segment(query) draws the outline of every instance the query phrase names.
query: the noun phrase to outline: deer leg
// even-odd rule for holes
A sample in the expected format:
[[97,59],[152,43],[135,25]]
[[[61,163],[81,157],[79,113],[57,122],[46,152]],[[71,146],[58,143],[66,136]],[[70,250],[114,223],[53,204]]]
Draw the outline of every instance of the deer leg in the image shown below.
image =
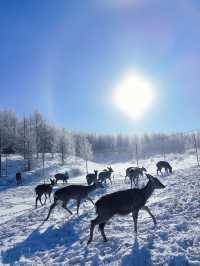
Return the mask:
[[98,216],[97,217],[97,218],[91,221],[90,230],[90,234],[89,239],[87,243],[88,244],[90,244],[91,243],[93,239],[93,235],[94,229],[96,225],[102,223],[103,222],[101,218]]
[[136,188],[137,186],[137,177],[134,178],[134,184]]
[[138,211],[133,211],[132,214],[134,222],[134,229],[136,235],[137,233],[137,223],[138,215]]
[[66,206],[66,202],[63,202],[62,207],[66,210],[72,215],[72,213]]
[[39,195],[38,197],[42,207],[43,204],[41,199],[42,195]]
[[88,196],[87,199],[92,202],[93,205],[95,205],[92,199]]
[[139,177],[138,175],[135,180],[136,180],[136,182],[135,186],[138,187]]
[[137,177],[134,176],[133,181],[136,188],[137,183],[136,179],[137,181]]
[[44,222],[47,221],[52,211],[55,207],[56,206],[56,202],[54,202],[50,207],[49,212],[45,220],[44,221]]
[[107,240],[104,230],[104,226],[105,228],[106,223],[100,223],[99,225],[99,229],[103,238],[104,242],[107,242]]
[[51,202],[51,193],[52,192],[48,193],[49,197],[49,201]]
[[80,200],[77,200],[77,216],[79,212],[80,203]]
[[155,227],[157,223],[156,220],[155,216],[151,213],[150,209],[146,206],[143,206],[142,209],[148,212],[148,213],[151,217],[153,219],[154,225]]
[[111,184],[112,186],[112,183],[111,178],[109,178]]
[[45,192],[44,196],[45,194],[45,198],[44,205],[46,204],[47,196]]
[[126,183],[126,177],[125,175],[124,183]]
[[87,244],[90,244],[92,242],[93,238],[93,232],[96,225],[95,222],[96,219],[91,221],[90,230],[90,236],[88,241]]
[[130,178],[131,184],[131,189],[133,186],[133,178]]
[[39,199],[38,195],[36,198],[35,204],[35,208],[37,208],[37,203]]

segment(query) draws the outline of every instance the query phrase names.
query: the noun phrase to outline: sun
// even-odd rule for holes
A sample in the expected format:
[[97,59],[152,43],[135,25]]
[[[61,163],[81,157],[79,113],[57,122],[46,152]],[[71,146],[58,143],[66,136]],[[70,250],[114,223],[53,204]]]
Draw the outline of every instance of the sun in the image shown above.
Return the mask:
[[113,94],[113,99],[114,103],[123,113],[131,118],[136,120],[142,118],[145,113],[149,110],[153,103],[155,98],[155,91],[151,83],[146,80],[141,76],[133,72],[130,72],[125,74],[123,78],[119,81],[118,85],[115,88]]

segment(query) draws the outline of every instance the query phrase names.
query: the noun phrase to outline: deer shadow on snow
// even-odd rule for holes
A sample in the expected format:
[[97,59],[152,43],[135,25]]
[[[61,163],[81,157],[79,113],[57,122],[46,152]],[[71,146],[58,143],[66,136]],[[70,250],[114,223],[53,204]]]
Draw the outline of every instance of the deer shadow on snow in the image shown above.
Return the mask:
[[70,248],[75,242],[79,240],[79,235],[74,228],[79,222],[78,216],[77,218],[68,221],[64,223],[61,227],[57,228],[53,225],[49,227],[43,232],[39,231],[40,226],[29,235],[26,239],[21,242],[16,244],[11,248],[1,253],[2,259],[2,263],[12,265],[17,262],[19,262],[21,257],[23,256],[27,258],[31,258],[35,253],[42,252],[49,250],[54,250],[60,246],[65,246],[66,250],[70,249]]
[[[91,265],[118,265],[118,264],[122,266],[151,266],[155,265],[153,264],[150,251],[153,245],[154,239],[152,238],[148,240],[147,239],[147,243],[139,244],[137,237],[136,236],[132,245],[129,241],[128,246],[129,248],[127,248],[127,245],[120,240],[120,238],[111,237],[107,243],[103,242],[95,244],[95,249],[98,250],[94,257],[90,257],[90,259],[92,263]],[[89,250],[87,248],[84,255],[84,261],[87,261],[88,259]],[[127,254],[127,249],[128,249],[128,253]],[[123,254],[126,253],[125,255]]]
[[[80,224],[80,220],[84,219],[88,215],[84,211],[84,213],[70,219],[64,223],[61,227],[57,228],[53,225],[47,228],[44,232],[40,232],[40,226],[31,233],[26,239],[21,242],[17,243],[11,248],[5,251],[1,252],[2,262],[6,264],[12,265],[21,260],[19,259],[23,256],[27,258],[31,258],[36,253],[56,249],[57,246],[65,246],[65,251],[69,250],[74,243],[80,240],[80,236],[78,232],[74,229],[76,225]],[[103,188],[103,189],[91,192],[91,195],[95,196],[99,196],[102,192],[105,193],[107,188]],[[75,213],[74,207],[76,207],[75,201],[71,201],[69,205],[70,209],[73,208],[73,213]],[[91,208],[94,208],[94,207],[91,203]],[[94,210],[95,213],[95,208]]]
[[130,254],[126,255],[122,258],[121,265],[124,266],[153,266],[153,263],[152,263],[150,250],[148,246],[148,243],[144,245],[141,248],[139,245],[138,240],[136,237]]

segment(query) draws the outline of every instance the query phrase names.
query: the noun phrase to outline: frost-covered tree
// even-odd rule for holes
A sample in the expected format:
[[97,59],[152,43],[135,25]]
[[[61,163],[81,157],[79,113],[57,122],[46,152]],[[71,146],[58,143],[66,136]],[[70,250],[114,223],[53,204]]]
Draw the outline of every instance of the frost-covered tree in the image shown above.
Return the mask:
[[[63,130],[49,123],[40,113],[36,111],[32,114],[23,118],[18,118],[14,112],[9,110],[0,110],[0,162],[2,153],[14,152],[22,154],[25,160],[30,166],[30,162],[36,157],[37,159],[41,153],[44,161],[46,153],[51,153],[53,158],[55,152],[60,153],[62,164],[68,156],[76,154],[76,155],[86,159],[86,165],[88,159],[99,154],[105,156],[116,156],[121,157],[125,155],[133,159],[151,156],[155,154],[163,154],[163,158],[169,153],[180,153],[184,152],[186,148],[194,148],[194,142],[190,134],[184,134],[179,133],[167,134],[160,133],[152,134],[148,134],[137,136],[133,133],[128,135],[122,134],[84,134],[80,132],[69,132],[67,129]],[[199,133],[196,131],[197,147],[200,147]]]
[[72,156],[76,155],[75,154],[75,147],[74,138],[72,134],[68,132],[64,129],[62,129],[59,134],[58,143],[58,151],[61,155],[61,160],[62,166],[64,163],[66,158],[71,155]]
[[64,164],[64,162],[66,157],[67,151],[67,144],[66,144],[67,142],[66,133],[64,129],[62,129],[62,130],[59,137],[58,144],[58,152],[60,153],[61,157],[61,162],[63,166]]
[[90,144],[88,140],[85,136],[81,136],[79,142],[79,152],[81,157],[85,160],[86,164],[86,171],[88,174],[88,160],[91,160],[93,157],[92,145]]
[[40,126],[40,129],[38,137],[38,152],[42,154],[42,158],[43,172],[43,177],[44,175],[45,158],[45,154],[51,152],[53,145],[53,137],[50,125],[43,121]]
[[40,138],[42,129],[43,131],[43,126],[45,122],[42,116],[42,114],[37,111],[35,111],[32,115],[33,127],[34,136],[35,140],[36,156],[37,160],[39,158],[39,154],[41,146],[41,142]]

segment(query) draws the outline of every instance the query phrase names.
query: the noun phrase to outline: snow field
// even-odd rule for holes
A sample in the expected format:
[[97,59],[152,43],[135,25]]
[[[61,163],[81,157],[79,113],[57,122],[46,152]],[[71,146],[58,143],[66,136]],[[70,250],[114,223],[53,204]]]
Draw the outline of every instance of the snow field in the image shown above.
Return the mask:
[[[105,244],[97,227],[95,229],[93,242],[87,247],[90,222],[96,215],[95,210],[91,202],[85,201],[81,204],[79,217],[76,213],[76,205],[71,201],[68,206],[73,212],[72,217],[60,207],[56,207],[46,223],[42,223],[48,212],[50,204],[48,200],[46,206],[35,209],[34,205],[35,201],[34,188],[39,182],[39,178],[32,173],[30,179],[21,187],[10,186],[0,189],[1,218],[0,223],[0,244],[1,254],[0,265],[53,265],[57,266],[72,265],[116,265],[147,266],[151,265],[176,266],[200,265],[200,214],[199,210],[200,204],[200,171],[195,165],[195,158],[192,154],[178,155],[171,154],[168,158],[174,170],[172,175],[158,178],[166,185],[165,189],[155,191],[147,203],[157,220],[158,225],[154,228],[153,222],[146,212],[140,211],[138,222],[138,235],[137,240],[134,236],[133,220],[131,214],[126,216],[114,216],[104,228],[109,241]],[[114,163],[109,161],[115,171],[113,185],[108,184],[104,189],[99,189],[91,194],[92,199],[96,200],[104,194],[129,188],[130,184],[124,184],[125,169],[130,166],[131,162]],[[141,161],[141,165],[147,168],[148,172],[155,175],[155,164],[161,157],[155,157]],[[52,175],[57,171],[67,170],[70,166],[59,168],[53,164],[48,167],[46,173]],[[104,164],[89,162],[90,169],[103,170],[106,165]],[[86,183],[85,174],[69,180],[72,183]],[[144,177],[140,182],[141,186],[148,182]],[[79,162],[77,167],[84,168],[84,162]]]

